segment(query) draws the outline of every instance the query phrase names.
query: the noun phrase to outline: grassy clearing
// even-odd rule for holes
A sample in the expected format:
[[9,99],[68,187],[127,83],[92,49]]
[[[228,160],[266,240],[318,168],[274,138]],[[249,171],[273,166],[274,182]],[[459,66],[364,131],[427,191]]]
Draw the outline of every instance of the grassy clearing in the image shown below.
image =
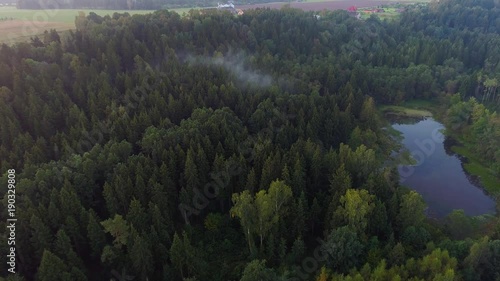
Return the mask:
[[[66,31],[74,28],[75,17],[78,16],[79,12],[84,12],[87,16],[91,11],[101,16],[109,15],[111,16],[115,13],[144,14],[152,13],[155,10],[103,10],[81,9],[40,10],[30,10],[18,9],[14,7],[0,7],[0,36],[0,43],[12,44],[18,42],[27,41],[32,37],[43,34],[45,30],[55,29],[58,31]],[[191,8],[170,9],[180,14],[187,13]]]
[[497,178],[488,167],[485,166],[470,149],[465,146],[453,146],[452,151],[458,154],[467,158],[468,162],[464,164],[466,171],[470,174],[479,177],[481,185],[491,194],[500,194],[500,179]]
[[41,34],[46,30],[55,29],[61,32],[74,28],[74,24],[67,23],[49,22],[32,22],[17,20],[8,21],[0,22],[0,43],[11,44],[25,41],[29,41],[31,37]]
[[[84,12],[87,16],[91,11],[101,16],[109,15],[113,15],[115,12],[119,13],[123,13],[127,12],[131,14],[146,14],[154,12],[154,10],[103,10],[81,9],[72,9],[42,10],[30,10],[18,9],[14,7],[2,7],[0,10],[0,18],[11,18],[20,20],[31,21],[42,21],[62,23],[71,23],[73,24],[80,11]],[[189,9],[175,9],[182,13],[185,10],[189,11]]]
[[401,117],[417,118],[432,117],[433,115],[430,111],[422,109],[417,109],[409,108],[404,106],[384,105],[380,107],[380,110],[385,114],[395,115]]
[[437,111],[438,107],[435,101],[427,100],[422,100],[416,99],[414,100],[410,100],[405,102],[398,106],[394,105],[383,105],[379,106],[379,110],[384,114],[389,114],[399,117],[416,118],[433,117],[433,113]]
[[435,102],[430,100],[413,99],[415,100],[410,100],[403,103],[403,106],[410,108],[417,109],[428,109],[430,110],[435,108],[436,106]]

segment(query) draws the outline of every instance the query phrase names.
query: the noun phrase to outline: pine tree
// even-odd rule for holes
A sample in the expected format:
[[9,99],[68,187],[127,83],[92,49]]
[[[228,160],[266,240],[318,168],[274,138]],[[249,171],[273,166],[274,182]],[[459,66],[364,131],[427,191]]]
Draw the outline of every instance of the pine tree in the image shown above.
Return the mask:
[[57,232],[56,237],[54,248],[54,253],[58,256],[64,259],[64,260],[69,266],[73,266],[79,268],[83,268],[83,262],[77,255],[73,249],[70,239],[66,234],[63,229],[62,229]]
[[272,158],[273,157],[269,156],[264,163],[261,174],[261,178],[259,188],[259,190],[266,190],[273,179],[272,180],[273,172],[273,163]]
[[151,245],[147,242],[146,238],[139,235],[135,235],[132,246],[130,250],[130,257],[132,261],[133,268],[140,274],[142,280],[147,280],[153,270],[153,255],[151,251]]
[[111,215],[117,214],[119,210],[119,205],[118,201],[115,196],[113,187],[107,182],[105,182],[103,188],[103,196],[106,202],[107,212]]
[[171,248],[170,249],[170,259],[175,268],[179,271],[182,278],[185,278],[184,269],[186,262],[186,258],[185,253],[184,246],[182,241],[177,234],[175,232]]
[[77,194],[74,189],[73,185],[67,180],[65,180],[63,187],[60,192],[61,211],[65,216],[69,216],[80,217],[80,211],[82,207],[79,199]]
[[67,266],[62,259],[58,257],[48,250],[44,250],[43,253],[40,265],[37,272],[37,280],[44,281],[49,281],[70,280],[71,276],[68,271],[68,267]]
[[257,186],[257,180],[254,168],[251,168],[251,169],[247,177],[245,190],[247,190],[253,193],[254,191],[255,193],[255,189]]
[[284,165],[286,166],[284,166],[281,174],[281,178],[287,185],[292,186],[291,178],[289,169],[288,168],[287,164]]
[[293,228],[295,237],[299,237],[303,236],[306,226],[306,217],[307,203],[304,192],[302,192],[300,197],[295,200],[295,210]]
[[306,187],[305,182],[305,169],[300,157],[297,157],[294,166],[292,173],[292,180],[293,184],[292,185],[294,194],[300,194],[301,192],[306,190],[305,187]]
[[199,181],[201,184],[205,184],[208,180],[208,175],[210,168],[207,157],[200,143],[198,143],[196,158],[196,160],[198,171],[199,177]]
[[101,254],[103,249],[106,242],[105,232],[101,225],[98,223],[98,219],[94,211],[90,210],[89,212],[87,230],[87,235],[91,251],[91,256],[94,258],[98,258]]
[[75,250],[78,255],[82,255],[87,249],[86,242],[86,240],[84,236],[85,231],[85,226],[78,222],[77,219],[71,216],[67,216],[65,221],[64,224],[64,229],[66,233],[70,238],[73,243]]
[[[135,182],[133,190],[133,196],[135,199],[136,197],[139,202],[144,204],[148,201],[146,199],[147,191],[146,184],[145,184],[143,176],[139,175],[141,174],[136,174]],[[138,167],[140,167],[139,164]],[[129,210],[130,212],[130,207]]]
[[345,193],[348,189],[352,188],[352,182],[350,174],[346,171],[343,162],[340,167],[334,172],[330,179],[330,200],[327,212],[325,224],[326,224],[326,228],[330,230],[335,227],[338,226],[334,220],[334,214],[340,204],[340,199]]
[[57,206],[59,201],[59,197],[58,193],[56,189],[52,189],[50,197],[50,201],[48,209],[48,214],[49,224],[52,230],[53,229],[57,229],[60,225],[62,220],[62,216],[60,211],[58,207]]
[[174,223],[171,217],[170,212],[165,219],[160,209],[157,205],[152,202],[149,203],[148,214],[151,219],[152,226],[154,226],[158,233],[161,241],[169,244],[173,241],[171,241],[170,233],[173,233],[174,229]]
[[309,217],[308,221],[311,228],[311,233],[315,234],[315,229],[317,225],[318,225],[320,221],[320,217],[321,209],[320,205],[316,197],[314,197],[313,202],[309,211],[308,217]]
[[33,245],[38,256],[42,256],[45,250],[49,250],[51,245],[52,237],[51,233],[47,226],[44,224],[42,220],[35,215],[32,215],[30,222],[30,226],[32,230],[32,235],[31,242]]
[[129,224],[139,231],[146,231],[150,224],[149,223],[149,218],[145,210],[142,206],[140,201],[136,199],[132,199],[130,203],[129,211],[127,214],[126,219]]
[[360,115],[360,121],[362,121],[365,125],[368,130],[368,128],[375,131],[379,128],[379,126],[377,111],[374,101],[372,97],[368,97],[363,103]]
[[199,267],[200,266],[198,256],[197,250],[193,247],[189,238],[186,232],[183,232],[183,243],[184,253],[186,260],[186,265],[189,276],[193,276],[196,274]]
[[193,149],[189,148],[187,153],[184,170],[184,179],[186,183],[186,187],[187,191],[192,195],[195,189],[199,189],[200,183],[199,179],[199,175],[196,163],[195,164],[196,158]]
[[[276,248],[274,235],[271,233],[268,238],[266,243],[265,250],[265,255],[268,260],[272,262],[275,260],[276,256],[275,252],[276,252],[277,249]],[[262,250],[264,250],[263,248]]]

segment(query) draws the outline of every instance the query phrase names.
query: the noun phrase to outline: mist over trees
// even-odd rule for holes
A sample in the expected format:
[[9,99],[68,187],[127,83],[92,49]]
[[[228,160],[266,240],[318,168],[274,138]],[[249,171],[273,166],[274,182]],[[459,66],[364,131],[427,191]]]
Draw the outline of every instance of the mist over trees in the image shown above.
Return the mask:
[[[238,18],[227,12],[190,12],[184,17],[164,10],[145,15],[114,14],[103,18],[93,13],[75,18],[76,30],[61,34],[52,30],[27,42],[0,46],[0,182],[7,182],[7,169],[16,169],[17,212],[16,239],[18,276],[2,275],[7,280],[109,280],[123,273],[141,280],[494,280],[500,277],[500,223],[498,217],[471,218],[457,210],[439,224],[424,215],[425,204],[419,194],[401,186],[396,168],[385,165],[394,147],[394,140],[388,135],[376,105],[397,104],[410,99],[435,99],[449,105],[446,120],[478,142],[477,153],[487,153],[487,162],[498,161],[498,88],[494,82],[500,72],[500,9],[494,1],[447,1],[409,9],[397,21],[382,21],[374,16],[363,22],[342,11],[323,11],[319,20],[312,13],[288,8],[248,10]],[[0,243],[0,256],[8,255],[7,243]],[[2,218],[7,218],[5,197],[1,202]],[[7,235],[4,219],[0,220],[1,236]],[[7,272],[7,263],[0,263],[0,272]],[[2,184],[0,190],[6,195],[6,185]]]

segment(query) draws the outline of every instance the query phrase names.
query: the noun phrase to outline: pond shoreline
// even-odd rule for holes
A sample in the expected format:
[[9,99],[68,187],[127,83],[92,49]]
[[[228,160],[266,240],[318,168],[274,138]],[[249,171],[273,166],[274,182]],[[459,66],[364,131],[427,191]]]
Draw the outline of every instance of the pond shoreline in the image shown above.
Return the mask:
[[[438,219],[444,217],[455,209],[464,209],[469,216],[487,215],[495,215],[495,200],[487,191],[481,183],[480,178],[469,173],[464,165],[469,164],[469,159],[453,151],[452,147],[460,143],[457,140],[445,135],[443,131],[445,127],[443,124],[431,117],[422,117],[410,118],[406,116],[396,116],[389,114],[384,116],[387,121],[391,123],[392,128],[401,132],[403,139],[400,143],[406,150],[411,151],[411,156],[419,163],[410,166],[398,163],[399,170],[402,184],[420,193],[429,207],[427,211],[428,216]],[[435,135],[437,129],[440,136]]]
[[404,103],[400,106],[392,105],[382,105],[378,108],[389,125],[395,120],[406,122],[404,120],[421,120],[430,117],[444,125],[444,130],[443,134],[449,141],[453,140],[453,145],[444,145],[449,155],[456,155],[462,162],[462,168],[474,184],[479,186],[491,197],[500,197],[500,178],[496,177],[492,175],[489,167],[480,161],[481,156],[474,153],[469,146],[460,139],[460,136],[454,134],[447,129],[444,121],[446,108],[444,106],[445,102],[435,100],[431,101],[427,100],[411,100]]
[[495,197],[495,194],[491,192],[485,187],[481,181],[481,177],[473,174],[469,172],[465,165],[471,162],[469,158],[454,151],[453,152],[453,147],[464,147],[462,143],[451,136],[445,134],[445,139],[443,143],[447,154],[456,156],[461,162],[462,169],[469,180],[472,184],[483,190],[485,194],[491,197]]

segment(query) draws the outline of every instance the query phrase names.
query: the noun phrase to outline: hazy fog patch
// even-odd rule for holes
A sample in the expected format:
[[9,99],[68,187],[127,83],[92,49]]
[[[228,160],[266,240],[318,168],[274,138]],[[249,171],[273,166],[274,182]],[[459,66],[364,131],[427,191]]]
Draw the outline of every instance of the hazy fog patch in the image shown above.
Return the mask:
[[238,86],[248,86],[266,88],[271,86],[273,82],[272,76],[252,67],[247,62],[248,58],[249,57],[242,52],[234,53],[230,52],[230,53],[213,57],[201,56],[194,56],[190,55],[186,57],[186,62],[192,65],[200,65],[216,67],[221,67],[232,74],[232,75],[240,85]]

